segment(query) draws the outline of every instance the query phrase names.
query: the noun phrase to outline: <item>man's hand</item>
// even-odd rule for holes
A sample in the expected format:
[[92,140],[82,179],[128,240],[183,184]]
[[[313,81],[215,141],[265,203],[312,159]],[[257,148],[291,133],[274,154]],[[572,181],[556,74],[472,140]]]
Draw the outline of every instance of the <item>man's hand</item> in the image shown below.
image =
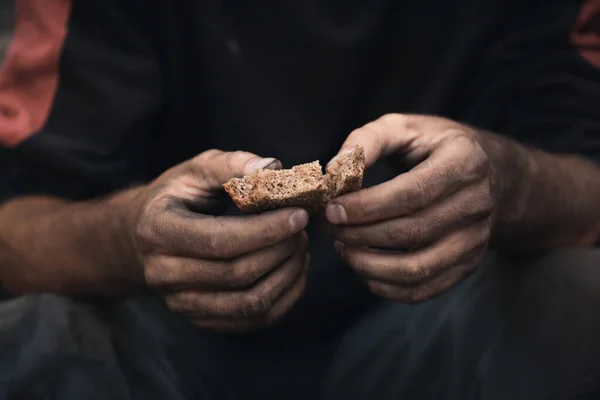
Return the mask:
[[419,303],[439,295],[466,277],[477,267],[489,239],[496,198],[494,171],[482,140],[475,130],[452,121],[435,117],[391,114],[387,115],[352,132],[340,151],[360,145],[364,148],[367,168],[382,158],[389,157],[411,169],[385,183],[337,198],[327,206],[326,215],[336,239],[336,248],[346,262],[366,279],[371,290],[382,297],[409,303]]
[[205,153],[168,171],[142,192],[131,208],[133,217],[133,241],[138,252],[148,286],[164,294],[168,306],[174,311],[187,316],[199,327],[220,331],[244,331],[258,329],[271,324],[288,312],[300,297],[305,287],[308,264],[307,239],[304,229],[308,222],[308,214],[303,209],[282,209],[258,215],[237,217],[216,217],[211,214],[222,191],[222,184],[234,176],[240,176],[260,168],[279,168],[280,164],[275,159],[262,159],[254,155],[242,152],[226,153],[214,150]]

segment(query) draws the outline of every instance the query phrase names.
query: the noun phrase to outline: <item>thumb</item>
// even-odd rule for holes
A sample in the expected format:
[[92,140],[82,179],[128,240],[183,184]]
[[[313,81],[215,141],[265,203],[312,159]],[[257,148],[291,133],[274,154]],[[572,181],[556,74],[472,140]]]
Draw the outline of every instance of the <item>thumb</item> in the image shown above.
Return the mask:
[[225,152],[218,150],[210,150],[201,154],[189,161],[189,171],[194,178],[196,184],[201,189],[209,191],[216,190],[221,190],[223,184],[232,178],[247,175],[256,170],[263,169],[280,169],[282,166],[280,161],[274,158],[263,158],[252,153],[240,151],[232,152]]
[[412,116],[399,114],[388,114],[359,128],[352,131],[343,144],[339,152],[327,165],[327,171],[332,166],[341,155],[349,153],[358,146],[363,147],[365,158],[365,168],[370,167],[380,159],[399,151],[411,143],[414,139],[414,130],[409,127],[414,124]]

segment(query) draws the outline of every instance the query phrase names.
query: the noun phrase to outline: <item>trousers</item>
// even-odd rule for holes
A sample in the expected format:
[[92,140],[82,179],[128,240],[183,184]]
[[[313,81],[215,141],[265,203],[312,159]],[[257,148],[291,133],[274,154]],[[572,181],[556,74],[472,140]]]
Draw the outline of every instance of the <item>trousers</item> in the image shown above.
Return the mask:
[[145,296],[116,301],[85,301],[48,294],[21,296],[0,302],[0,399],[92,399],[170,399],[174,400],[211,399],[490,399],[600,399],[600,249],[561,251],[541,256],[515,259],[488,252],[477,272],[440,297],[415,306],[381,300],[331,323],[325,332],[315,335],[289,335],[285,322],[265,332],[248,335],[225,335],[199,331],[183,318],[170,312],[159,298]]

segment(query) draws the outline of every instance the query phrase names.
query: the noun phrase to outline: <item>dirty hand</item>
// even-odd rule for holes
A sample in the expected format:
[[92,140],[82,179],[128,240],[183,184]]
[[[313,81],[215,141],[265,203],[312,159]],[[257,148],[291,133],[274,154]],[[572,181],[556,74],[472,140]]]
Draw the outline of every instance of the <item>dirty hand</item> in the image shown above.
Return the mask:
[[365,278],[372,292],[382,297],[408,303],[419,303],[437,296],[465,278],[477,267],[488,242],[494,207],[496,201],[493,169],[485,148],[484,137],[474,129],[443,118],[413,115],[389,114],[354,131],[346,139],[341,151],[358,145],[364,148],[367,168],[385,157],[409,170],[382,184],[334,199],[326,208],[326,216],[336,241],[336,249],[349,266]]
[[149,287],[163,294],[167,304],[172,310],[188,317],[195,325],[209,330],[241,332],[259,329],[272,324],[289,311],[304,291],[308,266],[307,239],[304,229],[308,222],[308,214],[302,209],[282,209],[257,215],[235,217],[211,215],[222,196],[222,184],[234,176],[240,176],[261,168],[281,168],[280,163],[273,159],[263,159],[251,153],[210,150],[166,172],[144,190],[132,204],[129,225],[146,282]]

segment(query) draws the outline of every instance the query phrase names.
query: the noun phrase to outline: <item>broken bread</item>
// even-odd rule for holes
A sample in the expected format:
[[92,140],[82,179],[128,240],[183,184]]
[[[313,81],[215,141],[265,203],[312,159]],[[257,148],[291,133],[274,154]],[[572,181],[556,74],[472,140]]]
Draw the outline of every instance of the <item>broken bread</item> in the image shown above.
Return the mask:
[[345,152],[337,156],[330,164],[325,178],[328,189],[328,200],[350,192],[356,191],[361,189],[364,172],[365,157],[362,147],[356,147],[356,148]]
[[321,166],[318,161],[295,166],[290,169],[280,170],[258,170],[242,178],[233,178],[222,186],[241,211],[247,213],[254,213],[282,207],[301,207],[313,214],[323,207],[330,199],[361,188],[364,171],[364,151],[360,146],[356,148],[337,157],[330,164],[328,173],[323,175]]
[[233,178],[224,184],[224,188],[234,201],[240,210],[248,213],[288,206],[307,207],[313,208],[316,204],[321,204],[328,192],[323,176],[319,162],[315,162],[299,165],[287,170],[258,170],[242,178]]

